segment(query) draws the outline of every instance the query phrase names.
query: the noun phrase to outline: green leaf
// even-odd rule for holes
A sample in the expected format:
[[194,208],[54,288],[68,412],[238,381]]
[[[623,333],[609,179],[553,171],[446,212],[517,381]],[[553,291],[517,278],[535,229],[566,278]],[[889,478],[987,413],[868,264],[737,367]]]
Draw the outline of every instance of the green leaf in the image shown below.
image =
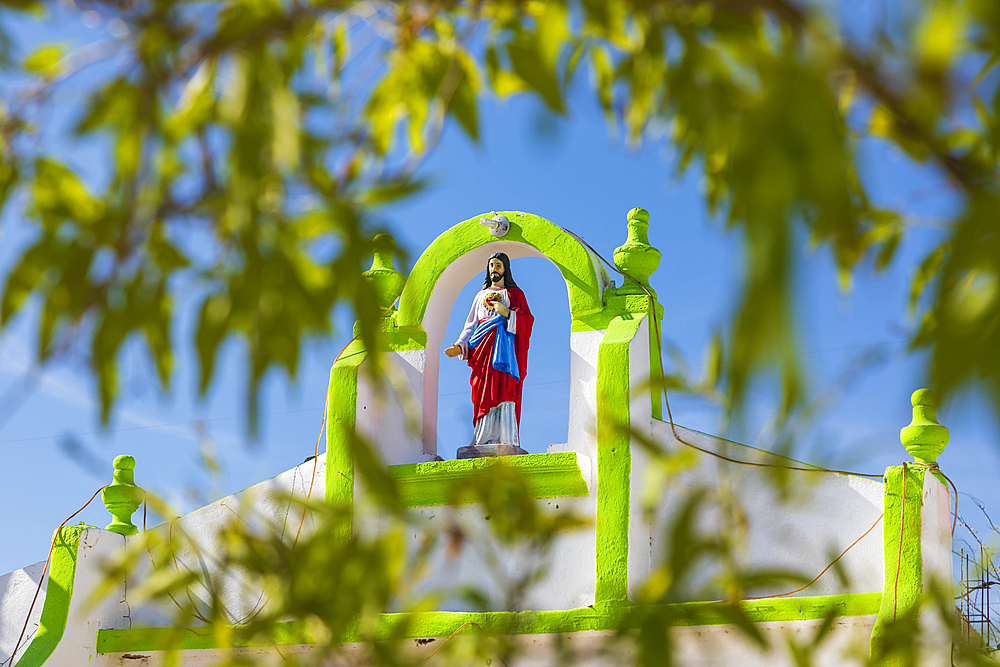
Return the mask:
[[722,338],[720,333],[716,333],[713,337],[712,341],[707,352],[706,367],[704,378],[700,384],[700,388],[704,391],[708,391],[714,389],[720,380],[724,363],[724,351]]
[[338,78],[341,74],[345,63],[350,54],[350,44],[347,29],[347,25],[346,21],[338,21],[334,30],[332,39],[333,55],[333,76]]
[[16,186],[20,175],[19,170],[16,164],[9,164],[0,158],[0,212],[2,212],[10,194]]
[[23,68],[27,71],[41,76],[45,78],[53,78],[59,75],[63,69],[64,46],[60,44],[53,44],[40,47],[25,58],[22,64]]
[[83,182],[76,174],[60,163],[48,158],[39,158],[35,163],[35,177],[31,187],[32,203],[44,223],[54,226],[67,217],[86,225],[96,222],[105,212],[103,202],[92,196]]
[[492,44],[487,47],[485,62],[487,74],[491,89],[499,97],[505,97],[526,91],[528,87],[524,80],[517,75],[504,68],[500,61],[496,48]]
[[187,256],[166,238],[163,227],[159,225],[154,227],[147,242],[146,249],[154,265],[165,274],[169,274],[179,269],[187,268],[191,263]]
[[215,61],[206,61],[201,64],[184,86],[179,102],[173,112],[164,124],[164,133],[170,140],[177,142],[203,126],[213,117],[215,108],[214,86],[215,82]]
[[968,88],[970,91],[979,85],[986,76],[1000,64],[1000,53],[993,52],[973,79],[969,83]]
[[286,173],[295,169],[299,165],[300,151],[300,131],[301,111],[298,99],[289,86],[285,85],[275,85],[271,92],[271,105],[273,136],[271,148],[275,165],[279,170]]
[[213,377],[218,350],[222,342],[229,334],[233,316],[231,299],[225,294],[218,293],[211,295],[205,299],[200,308],[195,335],[195,342],[199,360],[200,369],[198,390],[202,396],[206,393]]
[[480,87],[474,64],[464,51],[453,55],[454,60],[449,68],[449,76],[453,76],[453,72],[458,68],[458,81],[448,103],[448,111],[456,120],[472,141],[478,141],[479,137],[478,102],[478,95]]
[[508,57],[514,72],[529,88],[538,94],[546,105],[555,112],[561,114],[565,112],[564,103],[562,97],[561,82],[554,63],[550,64],[543,59],[536,41],[523,35],[507,44],[506,48]]
[[95,372],[98,386],[101,423],[105,425],[109,422],[112,407],[118,394],[119,386],[117,368],[117,355],[128,334],[133,322],[133,315],[125,311],[106,310],[99,319],[93,335],[91,347],[91,365]]
[[911,283],[909,299],[909,309],[911,313],[915,312],[920,299],[930,282],[937,277],[942,264],[950,248],[950,244],[946,243],[941,245],[925,257],[918,268]]
[[369,206],[378,206],[397,201],[422,190],[426,185],[426,181],[408,178],[404,178],[377,184],[373,186],[365,192],[362,201]]
[[606,115],[610,117],[613,115],[613,93],[614,75],[610,57],[605,49],[598,47],[590,48],[591,62],[593,69],[595,84],[600,104]]
[[7,277],[0,303],[0,326],[6,326],[14,315],[18,313],[25,303],[29,295],[38,288],[53,257],[51,242],[50,238],[45,237],[23,253]]

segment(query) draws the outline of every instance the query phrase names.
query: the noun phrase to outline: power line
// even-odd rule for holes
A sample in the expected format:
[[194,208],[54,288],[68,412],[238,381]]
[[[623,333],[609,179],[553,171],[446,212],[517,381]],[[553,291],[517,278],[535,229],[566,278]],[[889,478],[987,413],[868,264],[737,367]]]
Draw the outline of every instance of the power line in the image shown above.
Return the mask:
[[[132,431],[183,426],[192,426],[200,424],[238,419],[240,417],[219,417],[208,419],[201,419],[182,422],[156,424],[85,432],[69,432],[59,435],[36,436],[25,438],[2,440],[0,444],[18,443],[50,439],[60,437],[77,437],[93,435],[100,435]],[[305,409],[282,411],[263,413],[259,416],[267,416],[309,412],[322,411],[322,407]]]

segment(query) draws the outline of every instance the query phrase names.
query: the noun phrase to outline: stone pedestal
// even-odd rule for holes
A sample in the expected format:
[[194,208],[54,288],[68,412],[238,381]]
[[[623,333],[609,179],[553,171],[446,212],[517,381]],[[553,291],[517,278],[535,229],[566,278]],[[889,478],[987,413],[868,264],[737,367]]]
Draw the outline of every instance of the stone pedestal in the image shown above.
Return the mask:
[[457,459],[465,459],[529,454],[528,452],[516,445],[506,444],[483,444],[460,447],[457,451]]

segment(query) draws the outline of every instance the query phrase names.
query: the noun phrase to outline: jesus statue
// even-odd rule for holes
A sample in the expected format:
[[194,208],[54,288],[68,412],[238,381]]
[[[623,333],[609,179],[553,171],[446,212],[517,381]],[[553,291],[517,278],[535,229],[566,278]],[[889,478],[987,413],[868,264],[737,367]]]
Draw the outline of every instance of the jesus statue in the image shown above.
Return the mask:
[[533,318],[524,295],[512,278],[509,257],[500,251],[489,257],[483,289],[476,296],[462,332],[456,343],[445,350],[447,356],[465,359],[472,370],[470,381],[472,389],[474,436],[471,444],[458,449],[458,459],[528,453],[519,447],[519,427],[523,381],[527,373],[527,355]]

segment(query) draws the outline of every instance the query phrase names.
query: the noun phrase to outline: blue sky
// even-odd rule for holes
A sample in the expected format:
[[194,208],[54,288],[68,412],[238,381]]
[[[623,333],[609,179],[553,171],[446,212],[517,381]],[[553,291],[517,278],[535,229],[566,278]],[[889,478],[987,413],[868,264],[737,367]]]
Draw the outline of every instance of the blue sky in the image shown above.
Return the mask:
[[[152,370],[134,345],[125,352],[124,396],[107,431],[100,429],[94,386],[79,360],[69,359],[38,372],[34,371],[34,334],[23,315],[0,339],[0,447],[5,463],[0,490],[4,543],[0,551],[0,574],[44,559],[52,531],[111,478],[111,459],[124,452],[136,457],[136,480],[185,512],[293,467],[312,454],[319,429],[330,364],[350,337],[350,313],[338,310],[336,334],[306,345],[299,377],[292,383],[276,372],[265,381],[259,443],[247,443],[243,405],[245,393],[240,345],[230,342],[208,398],[200,402],[196,395],[196,361],[188,341],[195,303],[187,291],[175,338],[181,352],[171,394],[161,396]],[[740,239],[706,213],[696,172],[676,177],[670,145],[649,145],[632,152],[610,137],[602,116],[582,84],[570,94],[570,118],[556,121],[531,100],[485,101],[482,111],[483,142],[475,146],[451,127],[422,171],[434,185],[411,200],[383,211],[380,216],[414,260],[435,237],[457,222],[491,210],[520,210],[537,214],[579,234],[606,257],[626,239],[625,214],[640,205],[651,213],[649,240],[664,256],[651,282],[664,307],[663,338],[682,352],[695,377],[712,334],[726,323],[738,298],[736,288],[742,260]],[[955,202],[930,171],[915,166],[882,143],[863,143],[863,177],[877,203],[905,203],[912,222],[891,270],[876,274],[869,260],[857,271],[852,291],[840,292],[828,251],[801,246],[797,287],[803,363],[815,395],[831,389],[867,355],[865,369],[796,440],[795,458],[875,473],[908,459],[897,432],[910,421],[909,393],[922,385],[924,358],[905,351],[906,333],[915,325],[906,312],[909,279],[924,253],[942,238],[941,217],[952,213]],[[532,453],[566,439],[569,317],[565,286],[555,268],[541,259],[514,260],[513,270],[536,316],[522,421],[522,444]],[[994,482],[1000,463],[996,424],[981,396],[964,393],[939,414],[953,440],[939,462],[961,491],[972,493],[1000,514],[1000,494]],[[448,458],[467,441],[471,429],[467,366],[442,358],[439,451]],[[723,434],[748,444],[768,447],[769,418],[774,405],[773,387],[763,382],[753,394],[743,429]],[[705,400],[671,396],[677,423],[719,434],[719,409]],[[31,235],[16,208],[6,212],[0,246],[0,275]],[[451,316],[449,338],[458,334],[478,278],[460,294]],[[77,518],[101,527],[111,520],[99,500]],[[979,511],[961,495],[961,513],[973,520]],[[72,116],[77,99],[69,95],[58,112]],[[206,453],[222,467],[216,476],[203,464]],[[88,148],[69,157],[85,162]]]

